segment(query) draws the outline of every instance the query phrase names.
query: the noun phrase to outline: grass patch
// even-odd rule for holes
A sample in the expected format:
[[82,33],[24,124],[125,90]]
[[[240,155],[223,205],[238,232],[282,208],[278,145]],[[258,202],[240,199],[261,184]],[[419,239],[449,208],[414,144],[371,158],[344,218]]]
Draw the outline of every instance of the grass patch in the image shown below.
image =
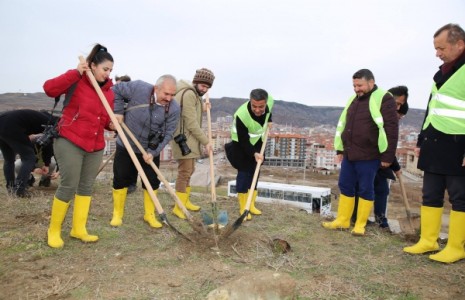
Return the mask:
[[[162,229],[151,229],[144,221],[143,195],[140,186],[135,193],[128,195],[122,227],[114,228],[109,225],[113,209],[111,183],[110,179],[97,182],[88,221],[88,231],[101,237],[97,243],[86,244],[69,237],[72,210],[68,211],[62,230],[65,247],[59,250],[48,248],[46,237],[54,189],[36,189],[36,196],[31,199],[18,199],[8,196],[5,191],[0,191],[0,292],[4,299],[205,299],[209,292],[222,285],[255,272],[266,270],[289,274],[297,284],[297,299],[461,299],[465,293],[463,282],[465,275],[464,260],[449,266],[430,261],[427,255],[414,256],[403,253],[402,247],[412,244],[401,235],[392,235],[373,227],[368,227],[366,237],[354,237],[347,231],[323,229],[319,214],[309,214],[295,208],[271,204],[256,203],[263,214],[243,223],[228,239],[220,239],[216,245],[211,231],[207,237],[200,237],[187,222],[172,215],[173,199],[166,191],[159,191],[158,197],[167,217],[174,227],[192,239],[194,243],[185,240],[164,225]],[[226,209],[232,222],[239,217],[237,198],[226,197],[227,186],[221,186],[216,190],[219,209]],[[193,187],[191,200],[207,211],[211,209],[211,196],[207,187]],[[332,186],[337,184],[337,177],[317,177],[310,185]],[[272,243],[276,237],[289,243],[291,252],[278,253]],[[266,168],[262,175],[279,180],[279,173]],[[191,212],[196,219],[200,217],[199,212]]]

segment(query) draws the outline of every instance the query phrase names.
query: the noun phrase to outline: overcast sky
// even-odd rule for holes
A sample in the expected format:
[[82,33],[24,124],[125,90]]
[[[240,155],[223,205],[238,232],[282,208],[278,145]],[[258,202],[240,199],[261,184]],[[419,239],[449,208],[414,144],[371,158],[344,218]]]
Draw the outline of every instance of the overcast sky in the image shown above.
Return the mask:
[[410,92],[410,107],[425,109],[432,82],[432,77],[442,63],[435,55],[432,36],[438,28],[448,23],[457,23],[465,27],[465,0],[289,0],[285,1],[265,0],[164,0],[100,0],[0,0],[1,45],[0,50],[0,93],[15,92],[42,92],[43,82],[77,66],[79,55],[87,55],[96,42],[105,45],[115,60],[112,76],[128,74],[134,79],[141,79],[153,83],[162,74],[171,73],[179,79],[192,80],[196,68],[207,67],[215,73],[216,78],[209,97],[228,97],[247,98],[253,88],[265,88],[275,99],[297,102],[314,106],[344,106],[349,96],[353,93],[351,75],[360,68],[368,68],[373,71],[377,84],[384,89],[401,84],[408,85]]

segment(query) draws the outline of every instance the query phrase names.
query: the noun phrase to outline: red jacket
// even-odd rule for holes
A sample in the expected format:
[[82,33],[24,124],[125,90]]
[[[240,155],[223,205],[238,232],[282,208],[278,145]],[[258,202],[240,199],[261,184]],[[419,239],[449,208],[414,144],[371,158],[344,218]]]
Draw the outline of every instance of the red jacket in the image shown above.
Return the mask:
[[[59,122],[58,129],[60,135],[87,152],[93,152],[102,150],[105,146],[104,135],[104,128],[109,129],[110,118],[105,109],[97,93],[86,75],[81,76],[77,70],[73,69],[55,78],[46,81],[43,87],[46,94],[50,97],[54,98],[63,94],[67,93],[68,89],[76,82],[78,82],[68,105],[64,108],[62,117]],[[113,110],[114,105],[114,94],[111,88],[114,84],[109,79],[101,88],[104,95]]]

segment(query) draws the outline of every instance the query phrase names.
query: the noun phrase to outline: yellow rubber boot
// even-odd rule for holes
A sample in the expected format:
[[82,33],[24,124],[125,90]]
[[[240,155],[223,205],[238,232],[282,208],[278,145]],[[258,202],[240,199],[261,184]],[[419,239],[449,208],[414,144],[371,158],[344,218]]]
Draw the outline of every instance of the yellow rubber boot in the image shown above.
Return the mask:
[[[144,211],[145,209],[144,217],[144,221],[145,221],[153,228],[161,228],[162,224],[155,218],[155,207],[154,203],[147,190],[144,189]],[[157,190],[154,190],[154,193],[157,194]]]
[[350,197],[340,194],[340,196],[337,216],[335,220],[331,222],[322,222],[322,227],[329,229],[348,229],[350,226],[350,219],[352,215],[354,209],[355,201],[355,197]]
[[[186,219],[186,217],[184,213],[178,205],[176,202],[175,205],[172,211],[174,215],[181,219]],[[188,195],[187,193],[176,192],[176,194],[183,205],[186,206],[187,199]]]
[[358,236],[363,236],[365,233],[365,227],[369,216],[373,207],[374,201],[372,201],[366,200],[360,197],[359,197],[357,213],[357,218],[353,229],[351,233]]
[[238,193],[237,196],[239,204],[239,210],[241,216],[244,213],[245,209],[247,194],[245,193]]
[[260,215],[263,213],[255,207],[256,197],[257,199],[258,194],[257,190],[254,190],[253,193],[253,197],[251,203],[250,209],[250,213],[254,215]]
[[465,251],[464,247],[465,243],[465,212],[460,212],[451,210],[450,214],[449,225],[449,231],[447,244],[443,250],[435,254],[429,256],[429,259],[445,263],[452,263],[465,258]]
[[[247,193],[237,193],[237,196],[239,204],[239,210],[241,216],[244,213],[247,199]],[[248,218],[250,214],[244,220],[250,219]]]
[[187,187],[186,188],[187,200],[185,204],[186,209],[190,210],[191,211],[198,211],[202,208],[199,206],[195,205],[192,203],[191,203],[190,199],[191,187],[189,186]]
[[89,235],[86,229],[86,227],[91,200],[91,196],[87,196],[75,195],[74,206],[72,225],[72,228],[70,234],[71,237],[79,239],[84,242],[96,242],[99,238],[95,235]]
[[113,189],[113,205],[114,203],[113,216],[110,225],[116,227],[121,226],[124,213],[125,204],[128,188],[124,188],[122,189]]
[[[251,203],[249,209],[249,214],[248,212],[247,217],[243,220],[251,220],[252,218],[252,213],[251,215],[250,210],[252,206],[253,197],[253,193],[252,192],[252,196]],[[245,194],[244,195],[244,211],[245,209],[245,208],[247,204],[247,200],[249,196],[249,192]]]
[[426,206],[421,206],[420,218],[420,231],[421,229],[420,239],[415,245],[403,248],[403,251],[412,254],[421,254],[438,250],[439,249],[439,245],[437,241],[441,227],[443,208],[430,207]]
[[61,235],[62,224],[65,218],[67,211],[69,207],[69,203],[62,201],[55,197],[54,197],[51,214],[50,225],[48,231],[48,245],[53,248],[62,248],[64,245]]

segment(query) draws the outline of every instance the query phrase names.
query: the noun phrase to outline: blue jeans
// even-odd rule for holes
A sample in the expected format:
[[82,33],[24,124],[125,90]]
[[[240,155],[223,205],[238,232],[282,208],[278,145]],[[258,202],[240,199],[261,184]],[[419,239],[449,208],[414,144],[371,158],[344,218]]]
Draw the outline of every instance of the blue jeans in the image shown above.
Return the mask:
[[374,179],[377,171],[380,166],[380,160],[350,161],[344,157],[344,158],[341,164],[341,169],[338,184],[341,194],[342,194],[348,197],[355,197],[356,193],[356,186],[358,182],[358,195],[364,199],[370,201],[374,201]]

